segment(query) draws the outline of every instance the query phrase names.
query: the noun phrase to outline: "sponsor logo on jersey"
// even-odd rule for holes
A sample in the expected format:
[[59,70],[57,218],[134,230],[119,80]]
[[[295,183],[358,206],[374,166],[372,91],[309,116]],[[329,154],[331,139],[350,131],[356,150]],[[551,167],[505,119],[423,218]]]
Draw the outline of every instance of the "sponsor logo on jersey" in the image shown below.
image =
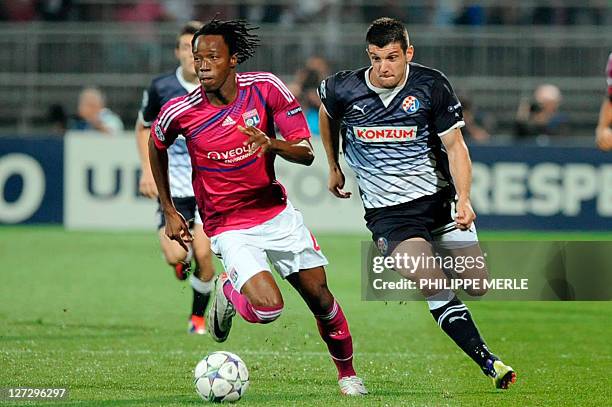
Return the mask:
[[227,164],[238,162],[243,160],[253,155],[257,150],[254,149],[254,144],[246,146],[240,146],[230,150],[222,151],[209,151],[207,154],[207,158],[216,161],[221,161]]
[[301,112],[302,112],[302,108],[299,106],[295,108],[290,110],[286,112],[287,117],[290,117],[295,115]]
[[247,127],[252,127],[258,125],[260,122],[260,118],[256,109],[253,109],[244,113],[242,116]]
[[404,100],[402,104],[402,108],[406,113],[410,114],[414,113],[418,110],[420,106],[420,102],[419,101],[416,97],[412,96],[407,96]]
[[360,112],[361,112],[362,115],[365,115],[366,113],[366,109],[367,105],[365,105],[361,106],[361,107],[357,105],[353,105],[352,108],[352,110],[356,110]]
[[353,127],[355,138],[364,142],[400,142],[414,140],[417,134],[418,126],[392,127],[361,127],[355,126]]
[[162,129],[159,123],[155,125],[155,134],[158,139],[159,140],[163,142],[165,141],[165,137]]
[[221,125],[222,127],[229,126],[236,124],[236,122],[228,115],[224,120]]

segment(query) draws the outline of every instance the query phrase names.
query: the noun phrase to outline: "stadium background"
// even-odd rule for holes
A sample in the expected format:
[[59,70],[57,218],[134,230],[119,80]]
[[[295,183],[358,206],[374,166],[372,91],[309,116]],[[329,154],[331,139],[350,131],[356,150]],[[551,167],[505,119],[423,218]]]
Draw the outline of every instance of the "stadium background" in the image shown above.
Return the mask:
[[[0,324],[0,386],[69,386],[72,404],[181,405],[195,402],[188,375],[199,358],[212,349],[227,349],[243,355],[253,374],[253,388],[244,402],[264,405],[311,404],[316,397],[330,405],[340,401],[329,378],[332,371],[309,318],[296,296],[283,286],[289,307],[279,323],[260,329],[238,322],[233,338],[220,348],[207,339],[184,337],[184,311],[190,291],[174,283],[158,252],[154,228],[156,205],[138,195],[138,161],[132,129],[143,91],[153,76],[176,67],[172,52],[177,31],[188,18],[208,19],[217,12],[224,18],[245,17],[261,27],[262,47],[240,70],[270,70],[291,84],[299,80],[312,56],[325,57],[331,72],[367,65],[363,39],[368,20],[384,14],[404,19],[416,50],[415,61],[445,71],[460,96],[471,102],[491,136],[484,141],[468,137],[474,164],[474,201],[481,238],[515,240],[612,240],[612,156],[594,148],[594,128],[606,87],[604,67],[612,47],[612,6],[606,0],[464,1],[455,0],[395,2],[371,0],[339,1],[212,1],[96,0],[48,1],[10,0],[0,3]],[[359,200],[337,201],[326,192],[326,167],[320,144],[315,140],[318,156],[313,168],[301,168],[278,161],[280,177],[331,259],[330,281],[351,319],[358,360],[372,391],[371,405],[438,405],[507,404],[604,405],[609,399],[610,337],[610,303],[491,303],[474,305],[476,318],[495,349],[506,356],[519,372],[520,387],[502,396],[490,390],[479,374],[435,329],[421,303],[361,303],[359,296],[359,243],[367,239]],[[559,135],[516,136],[515,116],[522,99],[531,102],[534,89],[544,83],[556,84],[564,96],[560,108],[568,119],[567,130]],[[122,117],[126,133],[112,137],[69,131],[81,88],[97,85],[107,96],[107,105]],[[457,367],[456,377],[445,376],[450,362]],[[497,316],[511,312],[502,322]]]

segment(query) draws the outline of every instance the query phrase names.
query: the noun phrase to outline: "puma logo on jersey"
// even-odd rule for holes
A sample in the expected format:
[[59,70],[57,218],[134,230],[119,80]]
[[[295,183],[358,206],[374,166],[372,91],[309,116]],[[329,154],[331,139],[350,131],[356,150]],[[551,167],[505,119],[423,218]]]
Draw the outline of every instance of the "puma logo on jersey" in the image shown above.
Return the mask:
[[456,320],[461,319],[467,321],[466,315],[468,314],[464,313],[460,316],[457,316],[449,318],[449,323],[453,323]]
[[360,112],[364,115],[366,114],[365,111],[367,105],[363,105],[363,107],[359,107],[358,105],[353,105],[352,108],[354,110],[356,110]]

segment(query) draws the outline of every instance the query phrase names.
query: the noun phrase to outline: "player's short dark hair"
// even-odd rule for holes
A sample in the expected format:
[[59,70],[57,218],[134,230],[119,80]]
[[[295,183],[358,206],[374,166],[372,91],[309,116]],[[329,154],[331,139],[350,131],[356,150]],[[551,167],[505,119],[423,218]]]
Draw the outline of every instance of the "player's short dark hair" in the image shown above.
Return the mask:
[[377,19],[372,22],[367,31],[366,38],[366,43],[369,45],[374,45],[380,48],[394,42],[399,42],[401,47],[404,52],[408,49],[409,43],[409,38],[408,33],[403,23],[399,20],[387,17],[383,17]]
[[176,48],[179,48],[180,44],[180,38],[184,35],[194,35],[203,25],[203,23],[199,21],[194,20],[187,22],[181,29],[176,38]]
[[253,56],[255,52],[255,48],[259,45],[259,37],[251,32],[259,27],[250,26],[245,20],[229,20],[227,21],[219,20],[215,17],[199,29],[194,35],[192,42],[192,46],[194,46],[198,37],[204,35],[221,35],[229,48],[230,55],[236,54],[239,64]]

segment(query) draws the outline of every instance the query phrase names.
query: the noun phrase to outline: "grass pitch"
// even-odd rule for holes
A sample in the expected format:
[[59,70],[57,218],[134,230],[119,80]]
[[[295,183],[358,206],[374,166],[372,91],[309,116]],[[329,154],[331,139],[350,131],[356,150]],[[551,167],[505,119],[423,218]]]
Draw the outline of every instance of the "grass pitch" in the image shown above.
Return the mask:
[[[356,369],[366,382],[371,394],[363,399],[346,399],[338,393],[334,368],[317,333],[315,323],[304,304],[287,283],[281,283],[286,305],[282,318],[267,326],[249,325],[237,317],[228,342],[218,345],[209,338],[185,334],[192,292],[188,284],[176,281],[171,270],[161,260],[155,233],[66,232],[58,228],[36,227],[0,228],[0,387],[69,387],[69,399],[48,405],[117,406],[178,406],[203,404],[193,389],[192,370],[201,358],[213,350],[229,350],[243,357],[251,373],[251,387],[239,405],[248,406],[330,405],[357,406],[555,405],[608,406],[611,398],[612,302],[482,302],[469,305],[481,331],[492,350],[518,371],[518,382],[508,391],[495,390],[487,377],[439,330],[423,302],[391,303],[360,301],[360,241],[367,237],[318,235],[319,241],[331,263],[328,271],[329,285],[347,313],[354,340]],[[611,235],[489,234],[488,234],[488,238],[513,239],[611,239]],[[20,401],[12,405],[34,404]]]

